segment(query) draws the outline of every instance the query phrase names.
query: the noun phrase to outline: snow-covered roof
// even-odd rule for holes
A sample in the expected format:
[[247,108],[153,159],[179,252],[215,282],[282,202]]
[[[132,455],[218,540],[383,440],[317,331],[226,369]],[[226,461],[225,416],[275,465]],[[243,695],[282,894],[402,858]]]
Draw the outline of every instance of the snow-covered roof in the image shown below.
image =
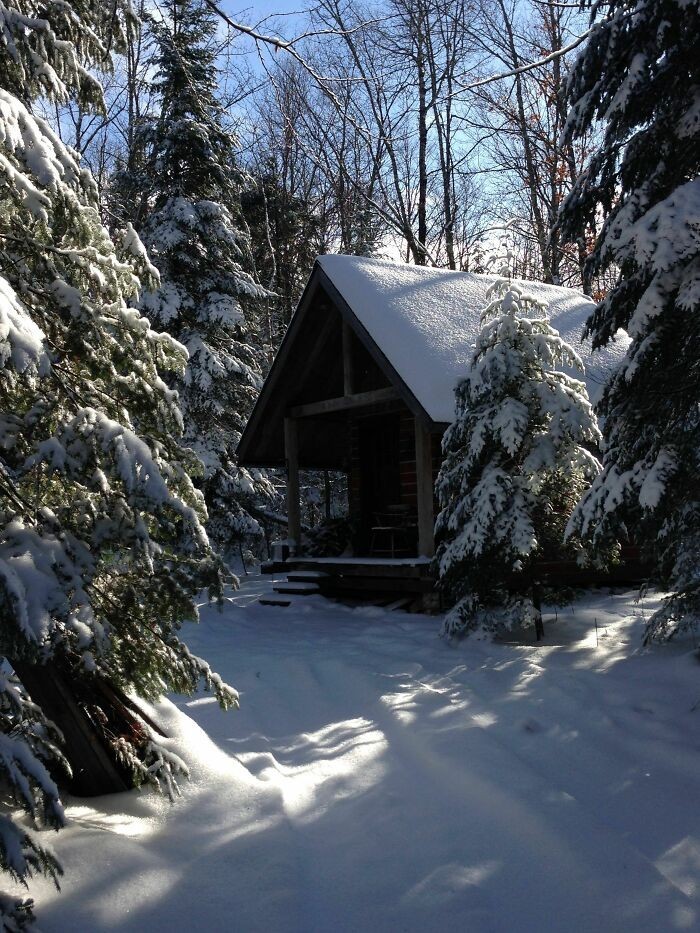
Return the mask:
[[[487,304],[486,293],[495,277],[397,263],[369,258],[332,255],[318,257],[318,263],[351,310],[434,422],[451,422],[454,415],[454,387],[466,373],[479,329],[480,311]],[[574,290],[528,281],[526,290],[548,304],[552,324],[579,353],[586,367],[585,381],[594,402],[611,370],[619,363],[628,345],[628,338],[622,332],[614,343],[600,351],[592,352],[590,342],[580,340],[584,325],[594,306],[592,301]]]

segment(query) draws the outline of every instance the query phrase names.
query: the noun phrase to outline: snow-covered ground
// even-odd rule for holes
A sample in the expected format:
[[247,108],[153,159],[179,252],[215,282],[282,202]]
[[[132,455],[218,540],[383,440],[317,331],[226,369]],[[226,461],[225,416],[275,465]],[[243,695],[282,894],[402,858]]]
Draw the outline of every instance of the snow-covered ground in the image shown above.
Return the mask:
[[335,604],[307,596],[288,609],[257,606],[256,598],[270,583],[253,576],[230,598],[223,614],[206,608],[200,626],[185,630],[186,642],[242,692],[242,710],[224,715],[207,696],[162,703],[156,713],[173,736],[173,747],[191,763],[192,776],[174,806],[147,792],[69,803],[70,828],[54,838],[67,872],[60,895],[41,882],[32,887],[44,933],[87,931],[230,931],[276,933],[324,933],[330,931],[548,932],[700,930],[700,666],[690,643],[641,650],[639,633],[655,601],[636,602],[631,594],[599,594],[546,617],[547,641],[539,646],[468,641],[452,645],[438,638],[439,619]]

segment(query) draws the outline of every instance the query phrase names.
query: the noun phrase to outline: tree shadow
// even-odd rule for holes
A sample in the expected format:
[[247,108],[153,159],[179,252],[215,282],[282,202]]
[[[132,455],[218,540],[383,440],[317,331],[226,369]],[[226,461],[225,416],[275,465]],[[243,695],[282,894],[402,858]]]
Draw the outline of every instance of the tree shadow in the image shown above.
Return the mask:
[[[146,793],[92,802],[75,818],[82,826],[59,845],[67,865],[66,899],[37,891],[42,924],[48,933],[71,929],[135,931],[241,930],[245,933],[324,933],[328,930],[540,931],[554,917],[562,929],[650,932],[688,928],[695,922],[698,820],[692,808],[666,807],[668,786],[694,800],[699,756],[687,730],[698,727],[690,715],[675,724],[664,696],[673,672],[646,686],[644,703],[631,703],[624,683],[650,677],[644,654],[626,669],[622,653],[607,649],[593,662],[588,618],[576,613],[563,644],[519,645],[464,644],[455,648],[434,638],[435,620],[406,629],[355,617],[303,658],[294,653],[295,632],[275,632],[273,650],[284,665],[284,681],[277,683],[266,651],[246,661],[247,711],[228,720],[206,703],[182,701],[182,707],[216,738],[222,755],[216,771],[197,773],[174,808]],[[86,845],[94,865],[85,862]]]

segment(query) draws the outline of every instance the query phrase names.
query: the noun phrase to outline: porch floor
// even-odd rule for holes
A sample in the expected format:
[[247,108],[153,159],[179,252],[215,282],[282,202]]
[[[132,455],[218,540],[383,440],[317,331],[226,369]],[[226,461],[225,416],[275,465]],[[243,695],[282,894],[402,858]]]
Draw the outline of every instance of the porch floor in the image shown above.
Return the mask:
[[304,578],[317,587],[317,591],[324,596],[368,600],[407,597],[414,597],[424,609],[425,598],[434,593],[435,580],[431,570],[431,560],[426,557],[396,558],[346,557],[321,558],[312,557],[294,557],[284,561],[270,562],[262,565],[261,573],[284,576],[288,579],[273,588],[280,593],[286,592],[290,582]]

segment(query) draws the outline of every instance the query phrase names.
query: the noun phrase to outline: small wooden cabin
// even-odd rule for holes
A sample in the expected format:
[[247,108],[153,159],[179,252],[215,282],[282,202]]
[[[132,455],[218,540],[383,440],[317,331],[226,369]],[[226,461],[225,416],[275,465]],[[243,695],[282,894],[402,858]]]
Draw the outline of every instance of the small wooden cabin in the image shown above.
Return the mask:
[[[403,555],[428,558],[434,553],[434,482],[440,462],[440,440],[454,413],[454,386],[466,373],[492,277],[356,257],[329,255],[318,258],[238,447],[242,465],[285,468],[287,472],[288,537],[298,552],[300,537],[299,470],[341,470],[349,475],[349,509],[358,529],[354,555],[361,557],[387,551],[388,531],[381,542],[373,531],[392,515],[401,517]],[[565,339],[576,346],[584,360],[589,391],[594,396],[625,346],[615,345],[594,357],[580,339],[584,323],[593,308],[590,300],[572,290],[528,282],[528,289],[547,302],[552,322]]]

